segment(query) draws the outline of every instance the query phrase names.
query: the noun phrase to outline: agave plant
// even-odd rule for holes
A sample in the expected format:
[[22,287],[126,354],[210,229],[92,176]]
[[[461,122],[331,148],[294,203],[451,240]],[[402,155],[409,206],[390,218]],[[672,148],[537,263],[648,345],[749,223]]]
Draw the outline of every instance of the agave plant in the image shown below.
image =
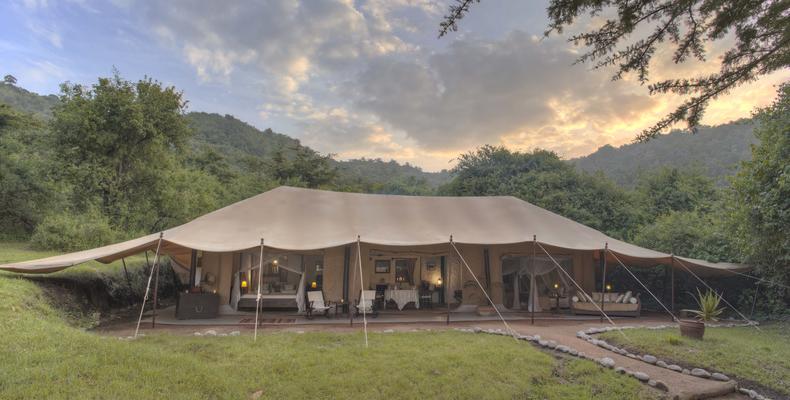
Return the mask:
[[717,294],[712,289],[703,294],[697,289],[698,296],[695,299],[699,308],[698,310],[687,310],[695,315],[698,319],[705,322],[718,321],[718,317],[722,314],[723,310],[720,306],[721,299],[722,299],[721,295]]

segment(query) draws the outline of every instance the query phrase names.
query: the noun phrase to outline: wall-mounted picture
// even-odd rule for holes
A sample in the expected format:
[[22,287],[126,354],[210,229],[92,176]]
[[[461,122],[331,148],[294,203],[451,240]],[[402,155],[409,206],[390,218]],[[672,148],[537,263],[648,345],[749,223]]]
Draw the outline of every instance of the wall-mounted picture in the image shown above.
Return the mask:
[[380,260],[375,260],[375,273],[388,273],[390,272],[390,268],[391,260],[387,259],[378,259]]

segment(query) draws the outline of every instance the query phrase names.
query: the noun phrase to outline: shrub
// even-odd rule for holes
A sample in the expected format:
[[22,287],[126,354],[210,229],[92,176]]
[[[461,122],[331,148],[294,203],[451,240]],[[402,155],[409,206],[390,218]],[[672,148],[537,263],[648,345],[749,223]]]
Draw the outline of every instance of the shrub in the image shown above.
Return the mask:
[[73,214],[66,212],[48,215],[36,228],[31,238],[31,243],[34,248],[45,250],[70,251],[76,251],[108,244],[114,242],[119,236],[111,226],[107,218],[94,211],[80,214]]

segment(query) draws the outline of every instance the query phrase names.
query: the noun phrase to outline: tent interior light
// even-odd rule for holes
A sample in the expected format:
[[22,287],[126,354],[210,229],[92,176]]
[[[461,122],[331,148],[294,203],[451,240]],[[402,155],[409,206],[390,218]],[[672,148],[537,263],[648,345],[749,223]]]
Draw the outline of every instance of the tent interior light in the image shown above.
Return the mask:
[[278,260],[276,258],[273,262],[274,265],[277,265],[278,264]]
[[248,286],[248,284],[246,280],[242,280],[241,285],[242,288],[247,288]]
[[559,289],[559,283],[555,283],[554,285],[554,289]]
[[612,288],[611,284],[606,284],[606,289],[607,291],[611,291],[612,289]]
[[443,279],[439,278],[437,280],[437,285],[440,286],[442,285],[442,280]]
[[311,287],[312,289],[316,289],[317,287],[317,283],[316,281],[312,281],[311,283]]

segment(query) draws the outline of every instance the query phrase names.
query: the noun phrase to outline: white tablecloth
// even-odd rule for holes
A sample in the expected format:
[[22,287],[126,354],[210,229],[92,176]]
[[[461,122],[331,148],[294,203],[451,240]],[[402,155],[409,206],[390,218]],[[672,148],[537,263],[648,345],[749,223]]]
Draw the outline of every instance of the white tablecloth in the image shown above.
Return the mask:
[[388,288],[385,292],[385,302],[392,300],[397,304],[399,310],[402,310],[409,302],[414,302],[415,307],[419,309],[419,297],[417,289],[404,289],[406,290],[397,289],[393,290]]

